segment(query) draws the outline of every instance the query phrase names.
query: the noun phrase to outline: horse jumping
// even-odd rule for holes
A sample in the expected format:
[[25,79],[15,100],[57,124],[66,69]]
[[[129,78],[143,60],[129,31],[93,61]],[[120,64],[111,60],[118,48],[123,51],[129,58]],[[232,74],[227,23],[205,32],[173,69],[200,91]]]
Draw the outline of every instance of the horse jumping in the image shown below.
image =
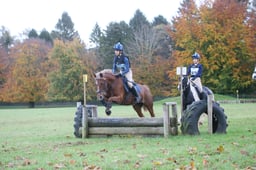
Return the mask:
[[147,85],[143,85],[139,84],[136,85],[139,90],[142,100],[139,104],[135,102],[135,98],[129,90],[126,90],[125,85],[121,76],[117,76],[113,74],[111,69],[106,69],[94,74],[94,75],[97,88],[97,99],[102,102],[102,103],[106,108],[105,112],[108,115],[112,114],[110,110],[112,106],[112,102],[122,105],[132,105],[134,109],[137,113],[139,117],[144,117],[143,113],[142,112],[142,107],[150,113],[151,117],[155,117],[154,111],[153,108],[153,97]]

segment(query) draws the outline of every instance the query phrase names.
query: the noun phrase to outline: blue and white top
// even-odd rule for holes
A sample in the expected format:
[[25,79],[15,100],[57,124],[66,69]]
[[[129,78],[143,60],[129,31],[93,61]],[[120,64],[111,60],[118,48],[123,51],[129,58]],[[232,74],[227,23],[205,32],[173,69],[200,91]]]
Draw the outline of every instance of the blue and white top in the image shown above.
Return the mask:
[[202,76],[203,68],[202,64],[198,63],[199,64],[191,64],[188,68],[188,74],[186,75],[191,75],[191,77],[195,79],[195,78],[200,77]]
[[122,74],[123,75],[124,75],[129,72],[130,68],[130,64],[129,59],[128,57],[122,54],[121,56],[115,56],[113,62],[112,72],[114,73],[118,72]]

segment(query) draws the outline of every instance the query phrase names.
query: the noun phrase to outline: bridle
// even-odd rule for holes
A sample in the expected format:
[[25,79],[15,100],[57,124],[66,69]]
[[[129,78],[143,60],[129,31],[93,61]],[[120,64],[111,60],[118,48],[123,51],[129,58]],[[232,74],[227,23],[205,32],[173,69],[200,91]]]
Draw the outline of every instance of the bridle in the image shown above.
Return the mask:
[[[101,100],[103,100],[105,95],[107,94],[108,84],[105,78],[95,78],[96,82],[97,90],[96,91],[97,97]],[[103,81],[104,84],[103,88],[100,88],[99,81]]]

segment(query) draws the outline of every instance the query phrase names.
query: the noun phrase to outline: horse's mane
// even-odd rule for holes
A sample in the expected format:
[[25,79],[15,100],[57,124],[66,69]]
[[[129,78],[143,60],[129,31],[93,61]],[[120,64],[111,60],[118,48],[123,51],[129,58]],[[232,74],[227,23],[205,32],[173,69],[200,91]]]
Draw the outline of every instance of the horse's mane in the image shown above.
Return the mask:
[[112,70],[110,69],[105,69],[100,71],[96,73],[95,72],[96,78],[100,78],[100,74],[104,75],[105,73],[109,74],[110,72],[112,75]]
[[103,70],[102,70],[98,72],[94,75],[96,75],[96,78],[102,78],[103,75],[103,78],[108,78],[112,79],[116,77],[114,76],[111,69],[105,69]]

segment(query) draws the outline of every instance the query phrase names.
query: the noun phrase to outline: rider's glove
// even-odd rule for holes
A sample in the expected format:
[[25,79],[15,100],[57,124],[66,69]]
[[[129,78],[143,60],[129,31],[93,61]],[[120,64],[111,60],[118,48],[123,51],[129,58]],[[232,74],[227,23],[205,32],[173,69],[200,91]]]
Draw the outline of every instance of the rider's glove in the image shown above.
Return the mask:
[[114,75],[117,77],[122,77],[122,74],[120,73]]

